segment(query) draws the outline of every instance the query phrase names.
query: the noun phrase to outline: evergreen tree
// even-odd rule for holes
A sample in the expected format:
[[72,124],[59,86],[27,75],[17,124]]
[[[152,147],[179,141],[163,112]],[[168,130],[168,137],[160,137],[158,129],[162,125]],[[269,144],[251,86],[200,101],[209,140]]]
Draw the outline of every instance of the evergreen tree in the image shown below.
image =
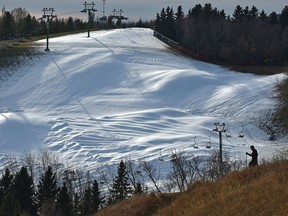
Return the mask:
[[202,5],[200,4],[196,4],[198,5],[194,5],[196,6],[190,10],[189,9],[188,16],[190,17],[199,18],[201,16],[202,12]]
[[31,33],[32,31],[32,18],[30,14],[28,14],[24,19],[24,30],[26,34]]
[[166,10],[165,28],[165,33],[164,35],[173,40],[176,40],[176,35],[175,26],[174,15],[173,8],[167,7]]
[[268,17],[264,10],[262,10],[259,16],[261,17],[259,18],[263,21],[266,21]]
[[269,21],[271,25],[279,24],[278,23],[278,14],[275,12],[271,12],[273,13],[270,13],[269,17]]
[[140,18],[139,20],[136,24],[136,27],[143,27],[144,25],[143,26],[143,22]]
[[15,201],[14,197],[12,196],[10,192],[9,192],[3,197],[2,198],[2,202],[0,206],[0,215],[3,216],[16,216],[20,215],[21,211],[21,207],[19,201]]
[[92,198],[91,196],[92,206],[92,210],[93,212],[97,212],[102,206],[105,202],[105,197],[100,195],[102,194],[101,193],[99,189],[99,185],[97,181],[98,180],[94,180],[92,186],[91,192]]
[[288,24],[288,6],[285,6],[283,10],[282,11],[282,12],[279,17],[280,25],[281,23],[282,28],[286,27]]
[[9,11],[5,11],[4,16],[2,18],[2,29],[4,29],[7,35],[13,33],[14,31],[13,32],[14,28],[14,21],[12,15]]
[[61,187],[59,192],[57,196],[56,203],[56,208],[59,216],[72,216],[73,214],[73,206],[72,201],[69,195],[68,190],[65,183],[64,183],[62,187]]
[[41,205],[40,207],[39,205],[38,211],[39,212],[37,212],[39,216],[53,216],[58,215],[58,214],[55,204],[55,200],[51,198],[43,200],[42,204]]
[[75,195],[73,201],[73,215],[78,215],[80,214],[81,206],[80,199],[78,193],[75,193]]
[[113,182],[113,186],[111,191],[111,200],[112,202],[116,202],[124,199],[128,197],[132,194],[132,190],[130,185],[128,181],[128,178],[126,166],[124,162],[122,161],[121,161],[118,168],[117,175],[114,179]]
[[19,201],[21,209],[21,212],[23,212],[27,213],[31,215],[36,215],[36,206],[34,201],[34,197],[35,193],[34,190],[32,177],[28,175],[28,172],[26,167],[22,167],[20,171],[16,173],[14,180],[13,191],[14,199]]
[[87,216],[91,214],[92,212],[92,196],[91,189],[90,185],[88,185],[85,190],[84,193],[82,200],[80,209],[81,213],[81,216]]
[[8,190],[11,190],[12,183],[13,177],[14,176],[10,174],[10,170],[7,168],[5,169],[5,173],[2,177],[0,181],[0,204],[2,199],[8,192],[10,191]]
[[159,18],[160,18],[159,22],[158,26],[159,25],[157,29],[158,29],[157,31],[162,34],[165,35],[166,35],[166,13],[164,8],[161,9],[163,10],[161,10]]
[[154,30],[158,32],[160,32],[161,20],[159,13],[156,14],[156,19],[154,23]]
[[48,166],[48,168],[44,175],[41,178],[39,182],[37,194],[37,197],[38,207],[42,207],[41,206],[44,200],[55,200],[58,192],[57,184],[56,179],[56,175],[57,174],[53,173],[52,168],[51,166]]
[[250,12],[249,14],[250,11],[249,6],[246,6],[243,10],[243,18],[249,19],[250,17],[249,18]]
[[250,18],[255,19],[258,17],[259,13],[258,9],[253,5],[250,11],[249,10],[249,14]]
[[237,5],[234,11],[233,15],[233,19],[235,22],[241,20],[242,20],[244,12],[243,13],[243,8],[239,5]]
[[67,19],[66,24],[67,27],[66,28],[67,31],[73,31],[74,29],[74,22],[72,17],[71,16]]

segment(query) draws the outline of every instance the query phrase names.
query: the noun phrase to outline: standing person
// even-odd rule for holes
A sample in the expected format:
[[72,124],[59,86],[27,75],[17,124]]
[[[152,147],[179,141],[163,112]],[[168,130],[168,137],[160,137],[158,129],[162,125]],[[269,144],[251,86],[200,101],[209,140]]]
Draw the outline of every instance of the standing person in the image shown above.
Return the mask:
[[247,152],[246,151],[246,155],[248,155],[252,157],[251,161],[249,163],[249,167],[258,165],[258,153],[254,146],[252,145],[251,144],[250,148],[252,151],[252,153],[251,154]]

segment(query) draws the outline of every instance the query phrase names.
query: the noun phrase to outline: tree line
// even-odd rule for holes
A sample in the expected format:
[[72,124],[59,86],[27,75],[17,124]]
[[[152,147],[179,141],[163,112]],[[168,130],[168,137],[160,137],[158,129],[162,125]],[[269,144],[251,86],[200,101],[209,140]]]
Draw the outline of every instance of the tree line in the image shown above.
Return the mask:
[[[29,12],[24,8],[16,8],[10,11],[7,11],[4,6],[0,12],[0,40],[4,40],[16,38],[21,37],[29,37],[34,36],[45,35],[47,27],[45,19],[39,19],[40,17],[31,16]],[[107,23],[101,23],[98,19],[97,20],[92,12],[89,18],[89,22],[76,18],[71,17],[65,18],[59,18],[57,17],[51,20],[49,25],[50,27],[49,31],[51,34],[58,33],[76,31],[87,29],[89,23],[90,28],[106,29],[110,28],[131,26],[142,27],[149,27],[153,26],[152,21],[143,22],[140,18],[138,22],[120,23],[122,22],[118,20],[115,24],[115,22],[109,18]]]
[[163,8],[160,13],[157,13],[154,29],[158,32],[175,41],[180,45],[180,49],[195,58],[212,62],[239,65],[284,65],[288,63],[288,6],[285,6],[280,14],[273,12],[268,14],[263,10],[260,12],[255,6],[249,7],[236,6],[232,17],[226,15],[225,11],[214,8],[208,3],[203,6],[199,4],[189,10],[187,16],[183,13],[182,6],[178,7],[176,13],[171,7]]
[[[96,179],[91,179],[90,175],[87,175],[85,181],[81,182],[83,180],[81,174],[71,170],[60,171],[56,166],[46,164],[53,162],[49,159],[44,162],[45,166],[40,168],[42,170],[39,178],[35,178],[35,172],[32,170],[36,167],[31,166],[33,162],[30,157],[26,164],[19,168],[11,166],[7,166],[0,179],[0,216],[38,215],[53,216],[75,216],[73,215],[87,216],[100,210],[105,205],[112,204],[129,196],[133,191],[128,181],[127,170],[124,162],[120,161],[117,174],[113,180],[111,189],[109,199],[105,200],[105,196],[102,195],[99,184]],[[73,181],[79,181],[79,188],[72,184]],[[47,160],[46,156],[41,160]],[[35,183],[39,179],[38,184]]]
[[[191,157],[183,152],[174,152],[165,159],[162,155],[159,159],[160,164],[150,161],[140,160],[136,163],[130,159],[122,160],[112,168],[107,167],[103,169],[96,170],[97,175],[90,174],[90,171],[80,170],[70,166],[64,166],[59,159],[54,153],[44,150],[38,155],[28,153],[21,159],[10,158],[4,165],[4,169],[0,178],[0,216],[36,215],[58,216],[87,216],[99,211],[101,208],[106,207],[133,196],[143,196],[148,194],[178,191],[185,191],[190,183],[197,181],[215,180],[235,170],[239,170],[245,166],[242,161],[231,161],[229,154],[224,154],[224,163],[220,170],[219,159],[219,152],[215,151],[211,151],[211,156],[205,159],[200,157]],[[165,176],[160,176],[164,169]]]
[[[24,8],[16,8],[11,11],[8,11],[3,7],[0,14],[0,39],[4,40],[7,39],[11,39],[19,37],[28,37],[41,35],[46,34],[46,24],[45,20],[34,17],[36,16],[31,16],[29,12]],[[80,30],[85,29],[86,25],[83,21],[78,18],[69,17],[64,19],[64,18],[60,19],[56,18],[51,21],[51,26],[50,33],[59,33],[63,32]]]

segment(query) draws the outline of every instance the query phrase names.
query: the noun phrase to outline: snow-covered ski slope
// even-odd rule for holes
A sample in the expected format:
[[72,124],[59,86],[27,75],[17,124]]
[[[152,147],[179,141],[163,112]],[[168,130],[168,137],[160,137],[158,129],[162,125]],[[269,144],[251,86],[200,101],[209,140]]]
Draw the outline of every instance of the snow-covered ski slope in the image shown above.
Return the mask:
[[[49,39],[49,47],[51,51],[44,54],[37,60],[19,69],[20,76],[15,76],[0,85],[0,155],[3,161],[7,156],[47,148],[58,153],[65,162],[82,168],[91,169],[103,165],[119,163],[120,159],[142,159],[156,161],[160,156],[168,159],[173,151],[184,151],[192,155],[208,155],[210,150],[219,148],[218,133],[213,132],[215,122],[224,122],[232,136],[228,138],[223,133],[223,150],[236,157],[244,157],[251,144],[258,149],[260,159],[270,157],[284,146],[278,142],[268,141],[269,136],[257,128],[257,118],[275,105],[272,96],[275,83],[284,78],[284,74],[269,76],[259,76],[234,72],[221,67],[188,58],[171,51],[167,46],[153,36],[153,30],[140,28],[133,28],[90,32],[90,38],[84,33]],[[212,149],[205,148],[210,136]],[[45,49],[46,40],[36,42]],[[237,137],[243,129],[245,138]],[[193,148],[194,140],[198,145],[198,149]]]

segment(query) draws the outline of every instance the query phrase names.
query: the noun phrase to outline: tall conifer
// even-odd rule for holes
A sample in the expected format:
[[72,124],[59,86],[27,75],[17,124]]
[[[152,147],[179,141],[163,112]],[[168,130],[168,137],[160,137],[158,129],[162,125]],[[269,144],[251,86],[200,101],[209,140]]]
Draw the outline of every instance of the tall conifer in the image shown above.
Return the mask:
[[54,200],[56,199],[56,195],[58,192],[56,177],[56,175],[57,174],[53,173],[52,168],[51,166],[48,166],[48,168],[44,175],[41,178],[39,182],[38,188],[37,195],[38,206],[40,207],[42,204],[44,200],[50,200],[50,199]]
[[13,191],[14,199],[19,201],[21,209],[21,212],[26,213],[30,215],[36,215],[35,194],[32,177],[30,176],[29,175],[26,167],[22,167],[20,171],[16,173],[14,180]]
[[105,202],[105,197],[100,195],[102,194],[101,193],[99,189],[99,185],[97,181],[98,180],[94,180],[92,185],[91,192],[92,197],[91,198],[92,204],[92,208],[93,212],[97,212],[102,206]]
[[124,162],[122,161],[121,161],[118,168],[117,175],[114,179],[113,182],[114,182],[113,185],[111,192],[111,200],[112,202],[116,202],[124,199],[128,197],[132,194],[132,189],[128,181],[128,178],[126,166]]

